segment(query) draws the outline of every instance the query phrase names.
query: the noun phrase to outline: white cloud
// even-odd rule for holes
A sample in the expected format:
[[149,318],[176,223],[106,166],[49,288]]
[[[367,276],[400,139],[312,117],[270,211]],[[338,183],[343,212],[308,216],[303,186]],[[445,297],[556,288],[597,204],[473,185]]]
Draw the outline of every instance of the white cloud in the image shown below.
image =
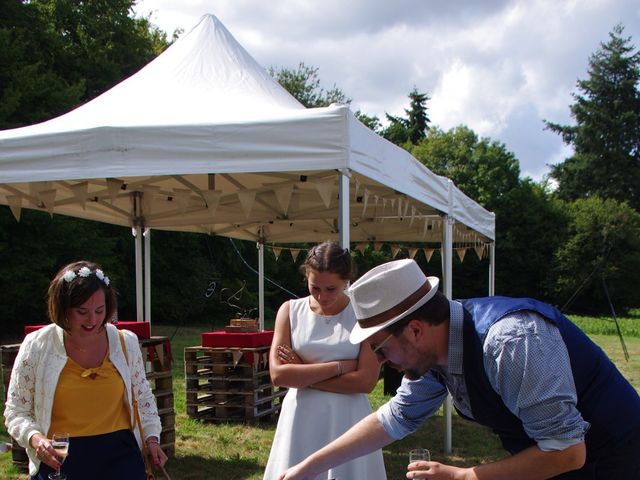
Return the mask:
[[403,115],[408,105],[408,94],[414,87],[432,97],[427,105],[432,122],[446,129],[465,123],[481,135],[503,143],[520,159],[522,173],[538,180],[547,170],[546,164],[559,162],[569,153],[558,136],[544,129],[543,120],[570,123],[569,108],[578,78],[586,78],[589,56],[597,50],[615,24],[622,22],[636,46],[640,47],[640,7],[635,0],[469,0],[454,2],[443,0],[398,0],[394,2],[284,0],[273,2],[248,0],[140,0],[135,10],[142,15],[152,12],[151,20],[170,34],[179,26],[188,31],[204,13],[214,13],[256,60],[264,66],[296,68],[299,62],[318,68],[324,88],[339,87],[353,100],[352,108],[384,119],[384,114]]

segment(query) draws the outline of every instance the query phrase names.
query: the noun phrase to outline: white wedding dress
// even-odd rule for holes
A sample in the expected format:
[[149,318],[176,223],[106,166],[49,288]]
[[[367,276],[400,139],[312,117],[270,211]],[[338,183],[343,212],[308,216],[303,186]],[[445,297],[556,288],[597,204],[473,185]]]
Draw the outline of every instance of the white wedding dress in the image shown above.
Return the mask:
[[[265,473],[264,480],[276,480],[280,474],[341,435],[372,411],[366,394],[339,394],[307,388],[302,389],[290,388],[285,396]],[[292,349],[307,363],[317,363],[358,358],[360,346],[351,344],[348,335],[356,322],[354,313],[350,303],[340,314],[333,316],[316,315],[310,308],[309,297],[289,301]],[[317,476],[318,480],[334,479],[339,480],[387,480],[381,450],[376,451],[331,469]]]

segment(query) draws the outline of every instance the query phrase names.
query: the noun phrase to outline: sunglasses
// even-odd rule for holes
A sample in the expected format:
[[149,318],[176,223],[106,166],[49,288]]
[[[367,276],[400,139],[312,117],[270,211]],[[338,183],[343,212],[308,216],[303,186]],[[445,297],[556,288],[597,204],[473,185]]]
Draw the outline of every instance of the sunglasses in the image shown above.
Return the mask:
[[372,345],[373,349],[372,350],[374,354],[379,355],[383,357],[385,357],[385,355],[380,350],[384,345],[393,335],[393,333],[391,333],[384,339],[383,339],[381,343],[374,347]]

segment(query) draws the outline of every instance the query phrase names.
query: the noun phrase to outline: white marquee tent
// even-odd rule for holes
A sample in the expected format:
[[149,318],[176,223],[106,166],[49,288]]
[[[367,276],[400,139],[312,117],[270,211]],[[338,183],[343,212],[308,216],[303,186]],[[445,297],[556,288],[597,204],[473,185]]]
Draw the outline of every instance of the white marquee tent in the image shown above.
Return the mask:
[[353,242],[419,242],[442,247],[444,292],[451,297],[451,268],[453,248],[489,249],[491,261],[489,292],[493,289],[494,216],[462,193],[449,179],[434,174],[405,151],[388,142],[361,124],[344,104],[307,110],[292,97],[243,49],[216,17],[207,14],[193,29],[137,73],[91,101],[60,117],[35,125],[0,132],[0,204],[8,205],[18,221],[23,207],[132,227],[137,233],[137,298],[145,298],[146,313],[139,301],[138,318],[150,319],[148,256],[146,262],[146,296],[142,290],[142,232],[157,229],[199,232],[257,241],[262,250],[265,244],[288,244],[337,239],[346,247]]

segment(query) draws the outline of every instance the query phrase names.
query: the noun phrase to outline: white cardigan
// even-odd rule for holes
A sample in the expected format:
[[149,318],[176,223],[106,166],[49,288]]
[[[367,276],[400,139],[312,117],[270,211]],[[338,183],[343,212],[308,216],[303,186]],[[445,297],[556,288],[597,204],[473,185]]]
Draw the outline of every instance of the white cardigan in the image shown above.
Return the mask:
[[[11,375],[4,415],[8,433],[22,446],[26,449],[29,459],[29,475],[36,475],[40,465],[34,449],[30,447],[29,440],[34,433],[46,435],[50,427],[53,401],[59,376],[68,359],[63,341],[63,329],[55,324],[51,324],[26,336],[20,347]],[[132,381],[137,396],[140,415],[145,437],[154,436],[160,439],[161,427],[154,396],[146,378],[144,363],[136,334],[123,330],[129,363],[127,364],[123,353],[117,328],[110,324],[106,325],[109,347],[109,358],[124,381],[127,404],[133,426],[133,412],[131,394],[131,385]],[[136,427],[135,436],[141,447],[141,441]]]

